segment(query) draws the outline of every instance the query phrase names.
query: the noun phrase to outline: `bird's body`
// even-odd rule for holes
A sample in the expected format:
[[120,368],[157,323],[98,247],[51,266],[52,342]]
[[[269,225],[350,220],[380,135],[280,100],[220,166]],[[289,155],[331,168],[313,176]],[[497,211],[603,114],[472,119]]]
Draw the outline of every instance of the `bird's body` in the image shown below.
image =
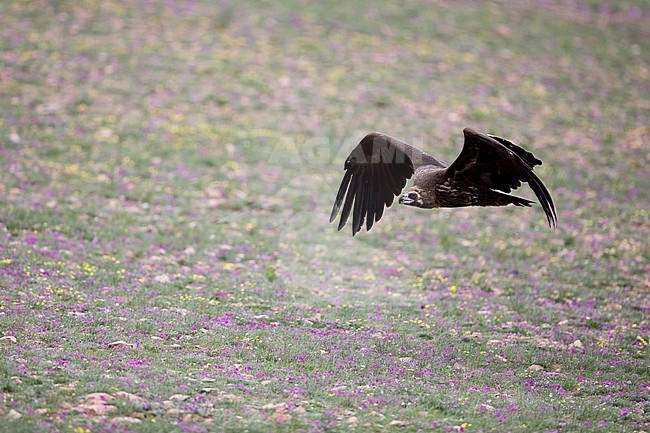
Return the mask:
[[[518,206],[529,206],[533,202],[507,193],[527,182],[539,200],[546,214],[549,226],[554,227],[557,219],[553,200],[542,182],[533,172],[533,167],[543,163],[531,153],[503,138],[485,134],[470,128],[464,128],[465,144],[460,154],[451,165],[437,159],[395,138],[376,132],[366,135],[345,161],[345,173],[332,210],[330,222],[335,219],[339,209],[343,206],[339,227],[339,231],[346,223],[352,211],[354,236],[365,222],[368,231],[382,216],[384,208],[392,205],[395,196],[399,196],[399,203],[420,208],[448,208],[472,206],[504,206],[510,204]],[[413,176],[413,184],[406,193],[401,194],[407,180]]]

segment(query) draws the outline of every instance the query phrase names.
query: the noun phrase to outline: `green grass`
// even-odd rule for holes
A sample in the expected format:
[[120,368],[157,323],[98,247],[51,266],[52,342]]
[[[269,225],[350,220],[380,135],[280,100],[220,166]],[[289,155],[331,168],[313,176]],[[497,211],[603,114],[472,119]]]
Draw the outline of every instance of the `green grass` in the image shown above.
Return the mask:
[[[530,2],[235,2],[88,2],[6,1],[0,4],[0,301],[0,335],[17,339],[0,341],[0,430],[15,432],[305,431],[642,432],[649,430],[649,264],[648,99],[647,5],[642,1]],[[551,191],[558,207],[559,228],[549,232],[540,207],[422,211],[393,205],[371,232],[355,236],[327,222],[346,156],[366,132],[376,130],[400,137],[450,162],[459,153],[465,125],[516,140],[545,162],[538,172]],[[86,396],[100,391],[118,397],[93,407]],[[139,397],[131,402],[118,394],[120,390]]]

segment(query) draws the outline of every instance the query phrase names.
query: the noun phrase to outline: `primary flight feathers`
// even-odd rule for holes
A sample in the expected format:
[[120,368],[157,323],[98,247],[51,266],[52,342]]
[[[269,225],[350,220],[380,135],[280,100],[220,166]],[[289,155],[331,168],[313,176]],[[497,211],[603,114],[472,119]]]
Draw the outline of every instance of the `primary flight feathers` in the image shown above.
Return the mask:
[[[533,167],[543,164],[533,154],[505,139],[480,132],[470,128],[464,128],[465,143],[460,154],[452,164],[447,164],[398,139],[376,132],[366,135],[346,159],[344,167],[345,173],[337,194],[329,221],[333,222],[342,206],[338,230],[342,229],[352,212],[352,231],[353,237],[365,223],[367,231],[382,217],[385,208],[390,207],[397,195],[399,204],[425,208],[480,206],[504,206],[510,204],[518,206],[529,206],[533,201],[507,194],[527,182],[537,197],[551,228],[555,227],[557,219],[554,203],[548,190],[533,171]],[[413,176],[413,184],[406,193],[401,194],[407,180]]]

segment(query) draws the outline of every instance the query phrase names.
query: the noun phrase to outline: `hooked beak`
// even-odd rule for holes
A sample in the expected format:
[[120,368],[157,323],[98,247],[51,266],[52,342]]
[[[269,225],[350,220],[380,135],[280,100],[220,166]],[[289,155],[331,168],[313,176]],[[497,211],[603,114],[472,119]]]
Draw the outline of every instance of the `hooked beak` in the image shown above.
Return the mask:
[[410,198],[405,194],[401,194],[398,198],[398,203],[401,204],[409,205],[416,201]]

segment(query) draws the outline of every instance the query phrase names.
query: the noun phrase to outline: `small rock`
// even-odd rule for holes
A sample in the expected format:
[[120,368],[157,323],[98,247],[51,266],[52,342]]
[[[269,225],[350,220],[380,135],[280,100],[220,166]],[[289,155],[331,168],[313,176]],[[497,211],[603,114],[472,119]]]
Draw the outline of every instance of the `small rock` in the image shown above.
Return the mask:
[[221,394],[220,397],[222,400],[226,400],[236,402],[241,402],[245,401],[245,398],[244,397],[228,393],[223,393],[225,394]]
[[84,312],[74,311],[70,311],[66,314],[69,316],[74,317],[83,317],[87,315],[88,314]]
[[393,426],[397,426],[404,427],[406,426],[406,422],[401,420],[394,420],[390,422],[389,425]]
[[141,423],[141,420],[137,418],[127,416],[123,416],[121,417],[115,417],[111,419],[112,422],[119,423]]
[[349,424],[358,424],[359,422],[358,418],[355,416],[351,416],[345,421]]
[[14,409],[11,409],[6,416],[6,418],[13,421],[13,420],[17,420],[21,418],[22,418],[22,414]]
[[575,340],[570,346],[578,349],[583,349],[584,347],[583,343],[578,339],[579,340]]
[[111,395],[106,393],[98,392],[94,393],[88,394],[84,396],[84,400],[88,403],[99,402],[107,402],[112,401],[116,398]]
[[77,380],[66,385],[63,385],[58,389],[66,391],[71,391],[75,390],[78,384]]
[[169,397],[170,402],[171,401],[184,401],[188,399],[189,397],[188,395],[180,394],[175,394]]
[[78,410],[87,415],[94,415],[101,416],[107,413],[118,409],[115,406],[107,405],[100,402],[95,402],[87,404],[83,404],[77,407],[77,411]]
[[496,409],[494,407],[488,404],[481,404],[480,409],[483,411],[488,412],[492,412]]
[[13,344],[17,343],[17,341],[16,337],[12,336],[2,336],[4,337],[0,337],[0,343]]
[[134,347],[134,345],[125,341],[121,340],[113,342],[112,342],[108,344],[108,347],[111,348],[119,347],[132,348]]
[[306,409],[305,408],[301,406],[298,406],[293,409],[293,412],[298,413],[305,413],[306,411]]
[[168,283],[172,280],[171,279],[168,274],[162,274],[154,277],[154,281],[161,283]]
[[528,370],[533,371],[540,371],[544,370],[544,367],[540,365],[534,364],[533,364],[528,367]]
[[120,399],[125,400],[131,403],[141,402],[143,399],[140,397],[136,395],[123,391],[117,391],[112,395],[116,398]]
[[204,419],[200,415],[194,414],[188,414],[190,413],[186,414],[182,417],[184,423],[194,423]]
[[293,418],[292,417],[291,415],[285,412],[278,412],[276,411],[267,418],[267,420],[272,421],[274,421],[278,423],[281,423],[289,421]]

